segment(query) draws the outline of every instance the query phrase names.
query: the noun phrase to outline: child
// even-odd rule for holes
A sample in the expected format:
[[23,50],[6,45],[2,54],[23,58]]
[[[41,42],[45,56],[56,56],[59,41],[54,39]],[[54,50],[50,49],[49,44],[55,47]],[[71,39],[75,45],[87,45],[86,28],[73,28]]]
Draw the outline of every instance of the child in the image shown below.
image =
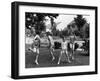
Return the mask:
[[70,48],[70,51],[69,49],[71,59],[74,60],[74,55],[75,45],[75,41],[74,43],[75,38],[71,37],[70,38],[70,46],[69,44]]
[[38,33],[37,33],[33,40],[33,44],[32,44],[31,48],[28,49],[36,53],[36,57],[35,62],[38,66],[39,65],[38,61],[39,53],[40,41],[40,37]]
[[52,54],[52,62],[55,58],[53,52],[54,54],[54,41],[51,34],[49,34],[51,33],[47,34],[49,43],[49,48],[48,46],[51,56]]
[[71,62],[69,59],[68,51],[67,44],[68,46],[68,42],[67,40],[66,42],[64,37],[62,37],[61,50],[61,52],[58,60],[58,64],[60,64],[60,59],[61,61],[62,54],[65,54],[67,58],[69,63]]

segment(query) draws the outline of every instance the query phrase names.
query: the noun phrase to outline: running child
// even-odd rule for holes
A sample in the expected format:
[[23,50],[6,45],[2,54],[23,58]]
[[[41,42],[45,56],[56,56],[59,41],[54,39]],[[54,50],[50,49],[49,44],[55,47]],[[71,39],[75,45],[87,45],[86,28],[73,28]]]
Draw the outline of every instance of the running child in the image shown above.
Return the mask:
[[36,53],[36,57],[35,62],[38,66],[39,65],[38,60],[39,55],[40,51],[39,53],[40,43],[40,38],[39,33],[37,33],[33,40],[33,42],[31,48],[28,49],[31,50],[31,51]]

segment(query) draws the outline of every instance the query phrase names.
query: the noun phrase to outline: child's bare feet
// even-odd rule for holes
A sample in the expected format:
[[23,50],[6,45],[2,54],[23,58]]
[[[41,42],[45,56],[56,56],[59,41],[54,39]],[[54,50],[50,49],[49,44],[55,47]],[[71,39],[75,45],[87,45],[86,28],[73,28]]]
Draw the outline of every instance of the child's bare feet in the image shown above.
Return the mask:
[[68,63],[71,63],[70,59],[69,61],[68,59]]
[[60,63],[61,62],[56,63],[59,65]]
[[52,61],[56,59],[55,58],[53,55],[52,60]]
[[35,62],[38,66],[39,64],[36,59]]

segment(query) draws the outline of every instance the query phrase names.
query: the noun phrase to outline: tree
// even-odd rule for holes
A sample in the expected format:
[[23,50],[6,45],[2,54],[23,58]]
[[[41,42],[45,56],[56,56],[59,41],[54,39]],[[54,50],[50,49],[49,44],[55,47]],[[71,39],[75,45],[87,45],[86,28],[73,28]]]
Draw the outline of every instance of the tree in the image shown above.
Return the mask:
[[87,23],[87,20],[86,22],[85,17],[84,19],[82,15],[77,15],[76,19],[75,17],[74,20],[77,26],[78,30],[79,31],[75,32],[75,33],[79,34],[82,39],[83,37],[83,30],[82,29],[85,23]]
[[55,19],[58,15],[59,14],[55,14],[41,13],[26,13],[26,23],[25,21],[26,25],[26,29],[27,27],[28,29],[30,24],[32,28],[33,27],[34,27],[36,31],[40,32],[41,34],[41,31],[45,31],[46,28],[45,23],[46,19],[45,18],[47,15],[51,20],[51,24],[53,29],[54,21],[54,17]]
[[88,23],[85,23],[85,24],[82,29],[83,29],[83,37],[85,38],[89,38],[89,27],[90,27]]
[[58,14],[48,14],[46,15],[50,18],[51,24],[51,28],[53,35],[56,35],[56,26],[57,26],[55,22],[54,23],[54,18],[58,18],[56,17],[60,15]]
[[85,17],[84,19],[82,15],[77,15],[76,19],[75,17],[74,20],[77,26],[79,31],[80,31],[80,30],[87,21],[86,22]]
[[90,29],[90,24],[88,24],[88,26],[86,28],[86,38],[89,38],[89,32],[90,34],[89,27]]

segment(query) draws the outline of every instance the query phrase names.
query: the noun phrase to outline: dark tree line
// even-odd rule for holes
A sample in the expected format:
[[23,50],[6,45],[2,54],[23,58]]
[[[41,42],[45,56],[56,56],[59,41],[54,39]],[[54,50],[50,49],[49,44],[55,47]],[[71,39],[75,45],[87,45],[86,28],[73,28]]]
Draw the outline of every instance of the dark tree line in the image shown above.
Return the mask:
[[[70,26],[68,24],[65,29],[60,32],[65,36],[75,35],[76,36],[80,36],[80,38],[89,38],[89,26],[90,28],[89,22],[88,24],[85,18],[84,19],[82,15],[77,15],[77,17],[72,20],[75,22],[75,23]],[[77,29],[73,31],[72,29],[73,28],[74,28],[77,27]],[[72,27],[72,28],[71,28],[71,27]]]
[[46,16],[50,18],[51,25],[51,29],[54,36],[58,36],[62,34],[62,35],[67,36],[71,36],[69,35],[73,34],[77,36],[80,36],[82,38],[86,37],[87,39],[89,36],[89,22],[88,25],[85,26],[85,29],[83,28],[84,26],[87,22],[85,18],[84,19],[82,15],[76,15],[78,16],[73,19],[73,20],[75,23],[76,24],[72,26],[74,27],[76,25],[77,26],[77,30],[73,31],[72,31],[70,27],[66,25],[66,29],[60,31],[56,29],[57,25],[54,21],[54,19],[58,17],[60,15],[58,14],[44,13],[32,13],[26,12],[25,15],[26,19],[25,24],[27,29],[31,29],[31,27],[34,27],[35,31],[37,32],[37,31],[41,33],[43,30],[44,32],[46,28],[45,24],[46,20],[45,18]]
[[74,20],[78,28],[78,31],[75,31],[75,34],[80,36],[82,38],[88,38],[89,36],[89,26],[90,28],[89,22],[88,24],[85,18],[84,19],[82,15],[77,15],[76,19],[75,17]]
[[26,14],[26,23],[25,21],[26,28],[31,29],[29,26],[34,27],[36,32],[37,32],[37,31],[41,33],[41,31],[45,31],[46,28],[45,23],[46,19],[44,18],[47,16],[50,18],[51,24],[52,27],[51,27],[53,31],[54,26],[53,28],[54,24],[54,18],[57,18],[58,14],[44,13],[30,13],[26,12],[25,16]]
[[77,15],[76,19],[75,17],[74,20],[77,26],[79,31],[80,31],[80,30],[86,22],[87,22],[85,18],[84,19],[82,15]]

